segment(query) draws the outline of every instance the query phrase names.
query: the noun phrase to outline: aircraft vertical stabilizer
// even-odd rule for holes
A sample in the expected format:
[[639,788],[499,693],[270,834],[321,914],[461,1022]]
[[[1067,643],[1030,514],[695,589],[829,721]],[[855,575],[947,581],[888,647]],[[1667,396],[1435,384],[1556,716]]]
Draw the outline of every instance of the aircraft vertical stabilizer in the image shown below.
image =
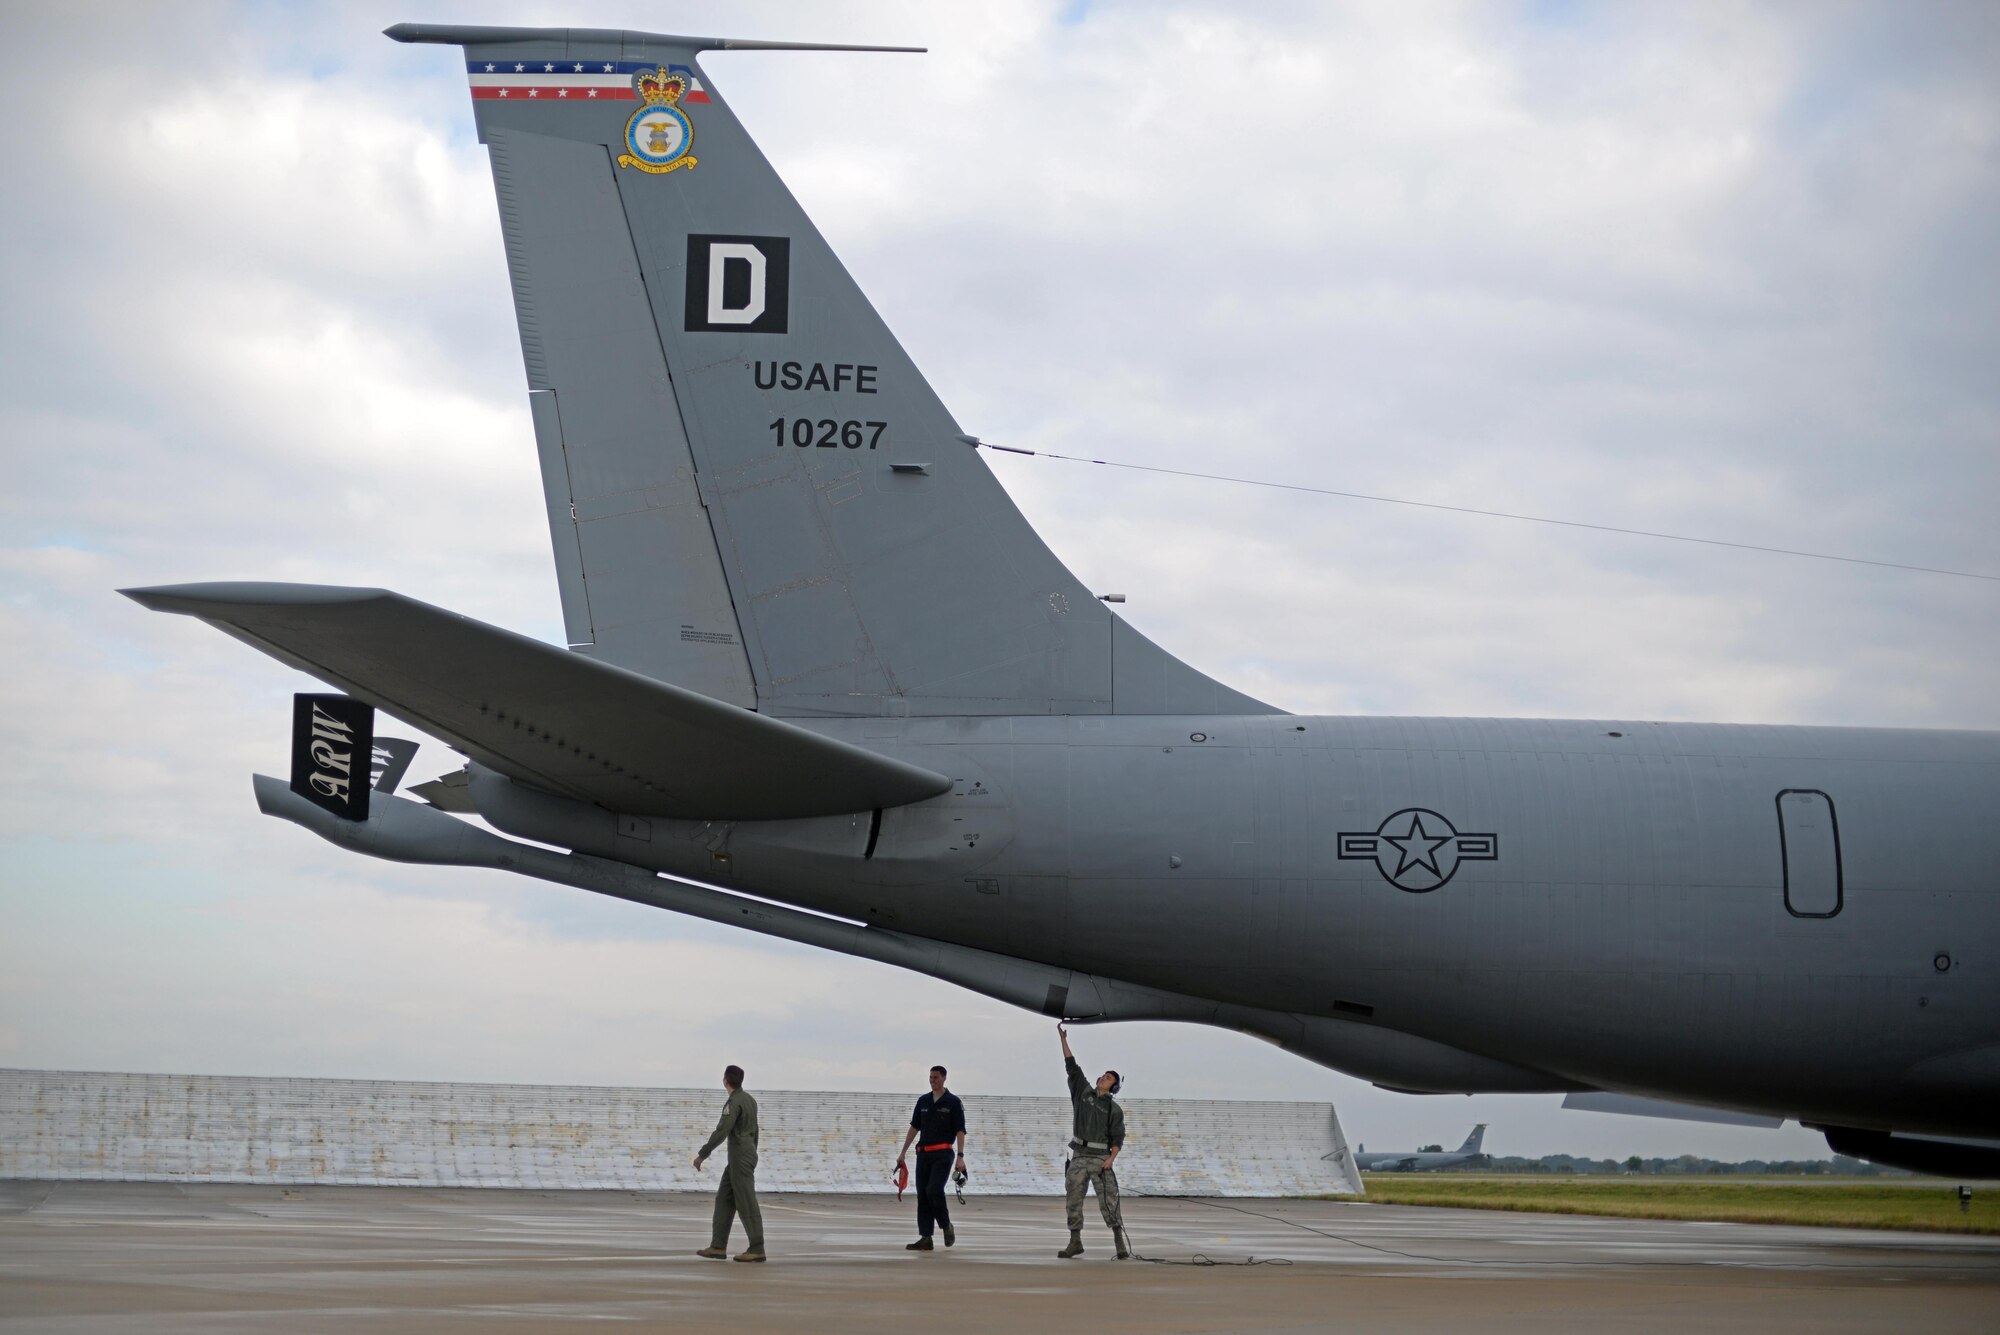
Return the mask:
[[393,38],[463,45],[480,138],[490,149],[514,287],[567,626],[572,643],[596,658],[779,716],[1275,712],[1181,663],[1130,628],[1063,567],[1029,526],[696,61],[701,50],[787,46],[604,30],[397,26]]

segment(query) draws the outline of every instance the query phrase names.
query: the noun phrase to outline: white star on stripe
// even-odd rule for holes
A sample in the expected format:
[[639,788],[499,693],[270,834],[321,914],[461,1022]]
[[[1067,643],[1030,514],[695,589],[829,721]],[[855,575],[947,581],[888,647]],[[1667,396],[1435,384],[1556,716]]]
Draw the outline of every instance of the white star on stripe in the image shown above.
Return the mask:
[[490,73],[494,71],[495,67],[494,64],[489,62],[485,66],[485,71]]
[[545,63],[545,72],[553,72],[553,63]]
[[525,68],[524,64],[517,62],[514,68],[516,72],[522,72]]
[[537,97],[539,90],[531,88],[528,95],[532,98]]
[[588,91],[588,96],[594,98],[598,96],[598,89],[593,88]]
[[563,88],[559,90],[559,97],[567,97],[569,89]]
[[574,72],[582,72],[584,67],[580,62],[574,65]]
[[506,98],[509,94],[509,90],[503,88],[499,90],[498,96],[501,98]]
[[613,65],[610,63],[606,63],[603,68],[605,73],[609,73],[613,72]]

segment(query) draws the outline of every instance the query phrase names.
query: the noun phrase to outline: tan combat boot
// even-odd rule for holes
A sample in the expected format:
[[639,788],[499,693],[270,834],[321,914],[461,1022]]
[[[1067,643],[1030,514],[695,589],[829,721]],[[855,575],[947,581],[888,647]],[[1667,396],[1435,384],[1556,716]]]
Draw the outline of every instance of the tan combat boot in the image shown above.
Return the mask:
[[1058,1259],[1071,1259],[1083,1254],[1084,1249],[1082,1243],[1080,1230],[1071,1230],[1069,1243],[1065,1248],[1057,1253]]

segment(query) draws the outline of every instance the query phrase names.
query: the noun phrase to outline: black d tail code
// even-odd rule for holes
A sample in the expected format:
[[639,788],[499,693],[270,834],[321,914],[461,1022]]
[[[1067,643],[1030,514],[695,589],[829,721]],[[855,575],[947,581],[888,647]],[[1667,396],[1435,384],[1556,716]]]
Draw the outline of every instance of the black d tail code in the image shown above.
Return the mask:
[[789,292],[789,238],[695,234],[688,237],[686,284],[685,330],[693,332],[784,333],[788,331]]

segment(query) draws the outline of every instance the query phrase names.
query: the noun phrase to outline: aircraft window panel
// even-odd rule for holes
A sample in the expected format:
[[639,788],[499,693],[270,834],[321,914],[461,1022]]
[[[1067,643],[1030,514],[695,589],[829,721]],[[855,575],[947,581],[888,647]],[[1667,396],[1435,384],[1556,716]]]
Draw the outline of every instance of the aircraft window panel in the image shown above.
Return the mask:
[[1831,798],[1818,790],[1783,790],[1777,798],[1784,871],[1785,904],[1789,912],[1798,917],[1832,917],[1841,910],[1844,893],[1837,824]]

